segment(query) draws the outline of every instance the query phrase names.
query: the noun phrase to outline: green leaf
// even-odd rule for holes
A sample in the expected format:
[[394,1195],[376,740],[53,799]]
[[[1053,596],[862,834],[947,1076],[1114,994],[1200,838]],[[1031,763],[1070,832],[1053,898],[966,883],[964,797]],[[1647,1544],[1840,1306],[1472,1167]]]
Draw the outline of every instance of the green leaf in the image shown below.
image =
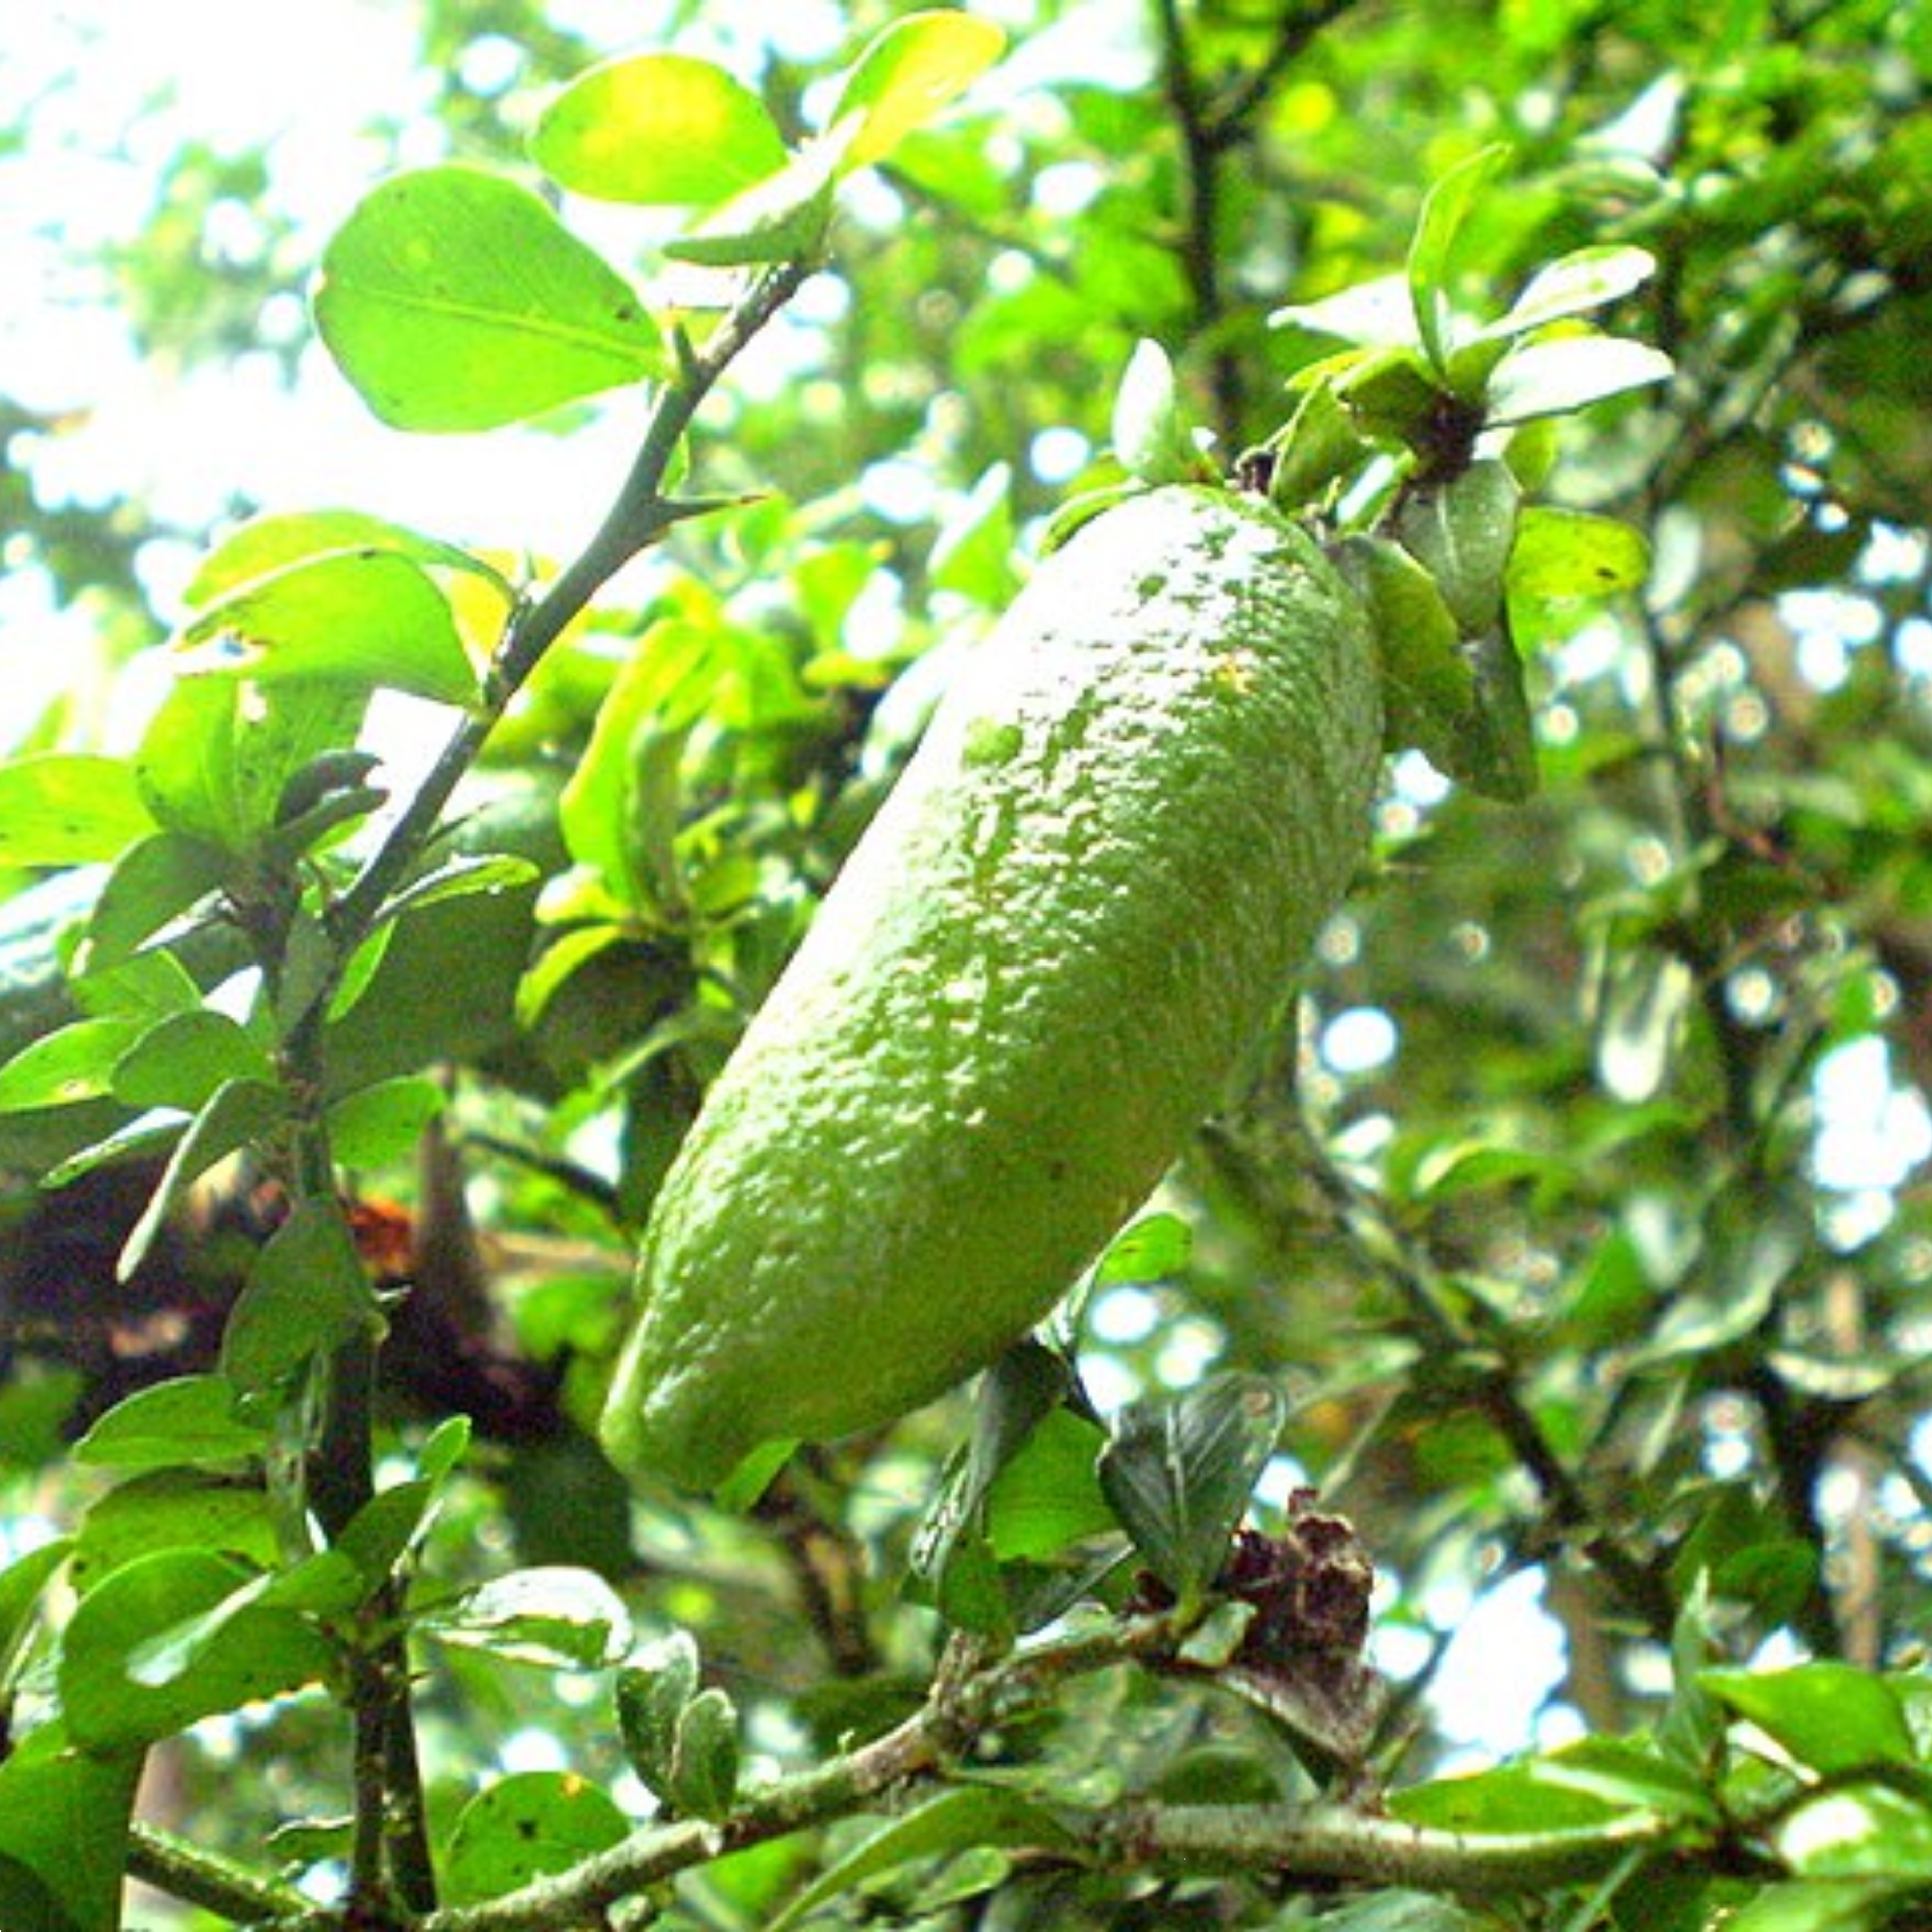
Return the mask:
[[624,1605],[605,1579],[588,1570],[566,1566],[546,1566],[509,1572],[485,1583],[425,1619],[422,1628],[447,1645],[485,1651],[496,1658],[554,1668],[605,1668],[616,1664],[632,1647],[631,1620]]
[[88,921],[86,946],[80,959],[87,971],[119,963],[168,923],[213,895],[226,880],[229,868],[225,854],[205,840],[174,832],[160,832],[141,839],[122,853],[101,890]]
[[1100,1488],[1095,1463],[1106,1437],[1094,1423],[1059,1407],[1041,1419],[1019,1449],[999,1471],[985,1494],[984,1516],[986,1542],[998,1562],[1047,1561],[1073,1544],[1115,1532],[1118,1521]]
[[277,1559],[279,1539],[273,1508],[259,1476],[246,1478],[184,1466],[152,1467],[119,1483],[88,1507],[70,1573],[76,1592],[85,1597],[102,1579],[132,1561],[159,1550],[186,1548],[233,1559],[253,1571],[263,1571]]
[[1722,1918],[1723,1932],[1911,1932],[1911,1920],[1895,1915],[1922,1889],[1889,1880],[1855,1880],[1839,1878],[1810,1880],[1766,1887]]
[[663,1799],[670,1784],[679,1718],[699,1692],[700,1662],[696,1644],[688,1632],[680,1629],[636,1651],[615,1676],[614,1693],[619,1738],[632,1768],[648,1788]]
[[793,262],[812,263],[822,255],[833,211],[835,187],[840,172],[838,148],[831,142],[815,142],[792,157],[783,168],[721,205],[695,230],[664,244],[664,253],[672,259],[720,268]]
[[1801,1803],[1778,1826],[1776,1848],[1793,1872],[1803,1877],[1896,1878],[1925,1883],[1932,1880],[1932,1804],[1886,1783],[1840,1784]]
[[1618,337],[1584,333],[1533,342],[1515,350],[1498,364],[1488,385],[1485,413],[1492,427],[1523,422],[1540,417],[1570,414],[1619,394],[1670,380],[1674,368],[1669,356],[1645,345]]
[[1510,157],[1508,147],[1493,144],[1470,156],[1440,178],[1427,195],[1406,260],[1407,287],[1420,340],[1436,372],[1446,375],[1456,347],[1453,273],[1455,249],[1477,199]]
[[1179,1394],[1154,1396],[1132,1403],[1115,1419],[1112,1438],[1099,1460],[1102,1491],[1139,1551],[1183,1607],[1198,1605],[1210,1588],[1225,1562],[1233,1533],[1249,1504],[1255,1481],[1276,1448],[1285,1413],[1279,1391],[1259,1378],[1226,1375]]
[[573,191],[601,199],[642,205],[712,207],[781,169],[786,159],[785,144],[759,97],[709,61],[668,52],[615,57],[586,71],[554,97],[540,116],[530,142],[531,156],[553,179]]
[[287,1101],[280,1088],[252,1080],[236,1080],[220,1085],[197,1113],[175,1147],[144,1212],[124,1246],[117,1266],[120,1279],[127,1280],[140,1267],[154,1241],[189,1185],[212,1166],[240,1148],[264,1137],[286,1119]]
[[1456,621],[1432,575],[1404,549],[1384,537],[1359,535],[1347,538],[1337,551],[1336,561],[1371,611],[1379,655],[1388,745],[1418,748],[1446,777],[1462,778],[1473,768],[1477,696],[1474,670],[1461,650]]
[[493,565],[461,548],[374,515],[355,510],[338,509],[266,515],[242,523],[206,555],[184,593],[185,603],[196,609],[296,565],[343,553],[384,552],[420,563],[475,576],[492,585],[508,603],[516,589]]
[[718,1823],[729,1816],[736,1798],[741,1751],[737,1711],[726,1693],[716,1686],[699,1690],[679,1712],[666,1793],[675,1811]]
[[1655,272],[1656,261],[1647,251],[1625,244],[1588,246],[1558,258],[1534,273],[1504,316],[1483,328],[1476,339],[1512,338],[1611,303],[1642,285]]
[[[90,1747],[114,1748],[156,1742],[210,1716],[317,1682],[331,1668],[331,1650],[311,1627],[292,1612],[262,1607],[251,1601],[266,1580],[240,1564],[199,1549],[171,1549],[140,1558],[106,1577],[78,1605],[66,1632],[57,1672],[63,1706],[74,1741]],[[172,1641],[190,1625],[203,1634],[199,1641]],[[247,1599],[226,1615],[231,1598]]]
[[49,1586],[69,1562],[73,1546],[70,1539],[60,1538],[42,1544],[0,1569],[0,1679],[11,1690],[21,1659],[41,1617],[43,1601]]
[[328,244],[315,304],[318,327],[339,365],[378,416],[396,428],[435,432],[483,430],[516,422],[599,390],[668,375],[669,362],[656,323],[623,276],[564,228],[539,197],[512,182],[470,168],[447,165],[403,174],[376,187]]
[[304,1200],[257,1254],[223,1337],[221,1371],[244,1393],[263,1391],[313,1357],[332,1351],[359,1332],[376,1332],[383,1326],[380,1309],[343,1215],[330,1205]]
[[100,1415],[74,1447],[74,1461],[100,1466],[136,1469],[193,1464],[225,1464],[256,1458],[270,1447],[270,1432],[237,1415],[235,1387],[221,1376],[206,1375],[178,1378],[136,1392]]
[[1155,1212],[1145,1215],[1128,1226],[1109,1245],[1094,1271],[1094,1287],[1158,1284],[1184,1275],[1192,1261],[1193,1230],[1188,1221],[1170,1212]]
[[1704,1670],[1699,1679],[1704,1688],[1738,1716],[1748,1719],[1804,1767],[1827,1776],[1872,1766],[1914,1763],[1916,1754],[1910,1727],[1897,1689],[1877,1674],[1836,1662],[1819,1661],[1777,1671]]
[[985,1846],[1035,1847],[1051,1852],[1075,1850],[1073,1838],[1045,1806],[1018,1792],[996,1787],[969,1785],[945,1793],[879,1829],[788,1901],[783,1911],[769,1922],[766,1932],[787,1932],[823,1905],[880,1875],[917,1860],[936,1859]]
[[318,757],[353,746],[367,707],[367,690],[346,682],[277,682],[246,688],[231,677],[179,679],[156,712],[134,757],[137,780],[154,818],[166,830],[202,839],[227,853],[253,854],[276,827],[287,782]]
[[205,1105],[225,1082],[251,1081],[270,1086],[276,1077],[272,1061],[256,1039],[235,1021],[214,1010],[202,1009],[172,1015],[146,1032],[123,1054],[114,1071],[113,1090],[117,1098],[134,1108],[170,1107],[192,1113]]
[[128,1823],[142,1762],[135,1752],[38,1751],[29,1745],[0,1765],[0,1913],[9,1932],[112,1932],[123,1923],[121,1909]]
[[383,687],[459,706],[474,701],[477,682],[445,595],[414,560],[388,551],[363,550],[313,557],[244,584],[209,605],[183,635],[174,654],[181,674],[244,677],[256,683],[292,680],[344,683],[366,692]]
[[849,70],[827,125],[828,135],[842,136],[841,175],[883,159],[911,133],[934,120],[1001,56],[1007,39],[1002,28],[955,10],[937,10],[908,14],[883,30],[867,46]]
[[138,1023],[118,1017],[80,1020],[70,1024],[26,1046],[0,1067],[0,1113],[70,1105],[104,1096],[113,1091],[114,1070],[124,1053],[140,1037]]
[[630,1831],[629,1819],[609,1793],[575,1773],[531,1770],[503,1776],[471,1798],[460,1812],[451,1831],[442,1873],[448,1901],[454,1905],[480,1904],[552,1874],[561,1873],[619,1842]]
[[1566,509],[1532,507],[1523,512],[1506,575],[1511,598],[1535,599],[1600,598],[1640,589],[1650,576],[1649,544],[1635,527],[1620,520]]
[[130,766],[123,759],[93,754],[47,753],[0,763],[0,867],[54,867],[112,861],[155,828]]
[[530,861],[511,855],[459,855],[412,881],[383,905],[377,918],[385,923],[443,903],[477,895],[493,895],[528,886],[542,877],[538,869]]
[[1415,491],[1405,499],[1396,519],[1396,534],[1403,545],[1430,574],[1455,620],[1461,637],[1472,638],[1496,628],[1502,619],[1505,578],[1517,538],[1520,491],[1509,468],[1497,458],[1480,458],[1452,478]]
[[1200,480],[1205,467],[1189,431],[1173,364],[1159,344],[1145,339],[1137,344],[1122,377],[1113,409],[1111,436],[1114,452],[1122,467],[1140,481],[1152,484]]
[[447,1094],[440,1082],[426,1075],[405,1075],[358,1089],[332,1102],[327,1115],[331,1150],[341,1167],[367,1172],[406,1160],[413,1153],[427,1125],[446,1106]]

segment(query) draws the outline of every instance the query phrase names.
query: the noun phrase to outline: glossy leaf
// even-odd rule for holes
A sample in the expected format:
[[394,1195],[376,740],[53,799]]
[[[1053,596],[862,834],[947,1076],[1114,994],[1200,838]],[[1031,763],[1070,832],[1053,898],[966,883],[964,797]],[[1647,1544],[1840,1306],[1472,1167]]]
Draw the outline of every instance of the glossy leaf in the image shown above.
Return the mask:
[[1007,36],[993,23],[958,11],[937,10],[908,14],[877,34],[851,67],[828,122],[828,132],[844,138],[840,173],[882,160],[911,133],[934,120],[1001,56]]
[[186,1189],[213,1165],[242,1146],[265,1136],[286,1120],[287,1100],[280,1087],[250,1079],[223,1082],[195,1114],[172,1151],[148,1206],[122,1249],[117,1268],[124,1280],[135,1273]]
[[487,1651],[493,1656],[554,1668],[602,1668],[615,1664],[631,1648],[630,1615],[608,1582],[591,1571],[561,1566],[515,1570],[483,1584],[425,1621],[424,1628],[445,1643]]
[[1777,1671],[1708,1670],[1701,1675],[1704,1687],[1737,1715],[1750,1720],[1810,1771],[1827,1776],[1871,1766],[1911,1764],[1917,1756],[1913,1737],[1897,1690],[1877,1674],[1832,1661],[1819,1661]]
[[711,62],[680,54],[653,52],[616,57],[583,72],[559,92],[541,114],[530,142],[531,156],[552,178],[578,193],[623,203],[706,208],[716,205],[781,169],[786,159],[785,144],[759,97]]
[[1656,271],[1656,259],[1645,250],[1620,243],[1580,248],[1550,263],[1531,276],[1503,317],[1479,331],[1480,338],[1511,337],[1605,306],[1639,288]]
[[463,1806],[450,1833],[443,1874],[449,1900],[456,1904],[478,1904],[568,1868],[619,1842],[629,1833],[629,1819],[606,1791],[572,1772],[532,1771],[510,1774],[489,1784]]
[[185,1548],[225,1557],[264,1573],[281,1554],[273,1508],[261,1478],[183,1466],[153,1466],[121,1481],[88,1507],[77,1541],[71,1573],[74,1590],[84,1597],[103,1579],[130,1562],[161,1550]]
[[1199,479],[1203,469],[1202,458],[1190,436],[1173,364],[1162,347],[1145,339],[1137,345],[1122,375],[1112,413],[1113,449],[1122,466],[1143,483],[1157,484]]
[[1495,426],[1525,422],[1540,417],[1573,413],[1617,395],[1669,381],[1674,366],[1668,356],[1645,345],[1616,337],[1587,334],[1558,337],[1527,344],[1501,360],[1489,384],[1486,406],[1489,421]]
[[360,204],[327,247],[315,308],[319,329],[338,363],[377,415],[398,429],[438,432],[497,428],[604,389],[663,376],[669,368],[658,327],[627,281],[564,227],[538,197],[515,183],[453,164],[391,178]]
[[225,1082],[253,1081],[269,1086],[276,1079],[274,1065],[265,1048],[237,1022],[216,1011],[203,1009],[171,1016],[142,1035],[120,1058],[113,1074],[114,1095],[132,1108],[170,1107],[192,1113],[205,1105]]
[[84,753],[45,753],[0,764],[0,866],[51,867],[112,861],[155,827],[130,767],[122,759]]
[[119,962],[183,914],[204,901],[225,882],[229,869],[225,854],[206,840],[172,832],[159,832],[139,840],[122,854],[102,888],[89,920],[83,963],[89,970]]
[[344,553],[381,552],[484,580],[506,601],[515,589],[495,566],[468,551],[376,515],[351,508],[265,515],[249,520],[229,533],[205,556],[183,595],[197,610],[295,565]]
[[443,593],[413,559],[381,549],[332,553],[255,580],[209,605],[185,632],[175,657],[184,675],[241,676],[257,683],[291,680],[342,683],[367,692],[383,687],[459,706],[476,696],[476,678]]
[[103,1096],[113,1091],[114,1070],[127,1049],[140,1037],[140,1026],[128,1019],[116,1017],[78,1020],[28,1045],[0,1068],[0,1113],[70,1105]]
[[274,830],[287,782],[319,756],[353,746],[367,707],[368,688],[345,681],[277,681],[246,690],[233,677],[180,679],[160,705],[134,757],[137,780],[153,817],[166,830],[203,840],[228,853],[252,854]]

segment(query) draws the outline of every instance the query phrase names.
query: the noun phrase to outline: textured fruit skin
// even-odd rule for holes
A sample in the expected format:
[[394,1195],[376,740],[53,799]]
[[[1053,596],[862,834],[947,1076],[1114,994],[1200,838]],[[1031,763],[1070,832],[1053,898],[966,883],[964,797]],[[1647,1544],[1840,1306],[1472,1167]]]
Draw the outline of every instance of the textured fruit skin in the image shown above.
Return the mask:
[[698,1486],[718,1482],[766,1440],[831,1439],[902,1415],[986,1364],[1046,1314],[1178,1156],[1271,1018],[1362,855],[1383,730],[1374,644],[1362,608],[1308,536],[1255,498],[1172,486],[1108,510],[1046,561],[944,697],[920,750],[835,883],[805,941],[716,1083],[659,1196],[639,1262],[641,1307],[606,1407],[603,1438],[621,1467]]

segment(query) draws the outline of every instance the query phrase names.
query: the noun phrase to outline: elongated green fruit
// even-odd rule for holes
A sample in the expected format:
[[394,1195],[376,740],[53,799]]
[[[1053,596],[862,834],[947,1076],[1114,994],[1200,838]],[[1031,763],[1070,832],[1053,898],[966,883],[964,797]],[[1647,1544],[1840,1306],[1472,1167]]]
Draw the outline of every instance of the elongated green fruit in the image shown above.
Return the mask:
[[833,1438],[904,1414],[987,1363],[1045,1315],[1174,1160],[1271,1018],[1361,857],[1382,738],[1375,648],[1361,607],[1307,535],[1255,498],[1174,486],[1130,500],[1087,526],[1044,564],[944,700],[906,773],[835,883],[804,943],[720,1077],[662,1188],[639,1259],[641,1307],[608,1403],[604,1439],[620,1465],[697,1485],[717,1482],[766,1441]]

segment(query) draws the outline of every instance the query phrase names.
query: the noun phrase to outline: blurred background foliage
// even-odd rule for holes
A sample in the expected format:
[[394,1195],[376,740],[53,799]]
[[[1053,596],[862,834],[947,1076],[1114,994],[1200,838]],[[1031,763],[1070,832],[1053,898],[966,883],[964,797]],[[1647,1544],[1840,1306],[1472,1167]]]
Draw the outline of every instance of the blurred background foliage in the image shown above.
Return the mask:
[[[505,721],[469,799],[480,844],[536,858],[544,889],[503,906],[494,953],[457,913],[386,1002],[372,1065],[456,1062],[455,1140],[492,1303],[467,1329],[507,1404],[429,1558],[454,1583],[510,1562],[587,1564],[620,1584],[641,1625],[692,1627],[770,1756],[875,1727],[923,1683],[934,1620],[900,1598],[910,1538],[969,1413],[962,1400],[807,1461],[758,1516],[739,1521],[668,1495],[629,1502],[582,1435],[617,1315],[628,1240],[698,1094],[915,735],[936,680],[1012,595],[1047,513],[1077,486],[1104,481],[1112,386],[1137,338],[1161,341],[1229,458],[1281,422],[1285,382],[1321,345],[1265,318],[1398,268],[1428,182],[1491,141],[1515,151],[1468,245],[1475,300],[1568,247],[1619,240],[1652,250],[1660,270],[1615,319],[1676,358],[1677,379],[1563,428],[1548,491],[1648,531],[1650,592],[1528,638],[1546,784],[1524,810],[1451,794],[1413,757],[1392,768],[1374,857],[1256,1091],[1210,1128],[1072,1324],[1096,1405],[1236,1367],[1275,1377],[1293,1405],[1267,1502],[1307,1482],[1354,1521],[1379,1570],[1378,1659],[1406,1699],[1399,1776],[1647,1721],[1666,1686],[1671,1623],[1699,1577],[1728,1656],[1903,1662],[1928,1639],[1925,1357],[1932,1329],[1932,786],[1928,750],[1932,245],[1932,15],[1884,0],[1007,0],[1005,68],[850,198],[831,266],[749,357],[699,425],[694,483],[747,497],[633,567]],[[23,185],[43,306],[77,316],[61,380],[0,378],[0,650],[22,670],[13,747],[125,744],[195,547],[252,507],[354,499],[460,542],[568,549],[556,501],[595,504],[620,473],[622,404],[497,439],[488,496],[374,429],[304,450],[301,427],[359,409],[312,348],[301,307],[322,237],[386,167],[444,156],[512,165],[537,101],[588,60],[639,40],[724,57],[795,128],[817,77],[897,8],[417,0],[383,11],[394,75],[358,128],[325,115],[335,71],[312,71],[270,129],[213,136],[124,64],[112,140],[82,111],[124,29],[69,25],[65,70],[8,82],[0,170]],[[1006,1748],[1071,1787],[1283,1779],[1259,1726],[1110,1676]],[[623,1771],[591,1683],[453,1649],[424,1706],[440,1794],[495,1766]],[[23,1185],[11,1208],[14,1378],[0,1403],[13,1516],[60,1520],[71,1507],[47,1384],[85,1268],[36,1247],[47,1211]],[[1001,1915],[887,1890],[867,1908],[891,1923],[1293,1923],[1238,1889],[1009,1875]],[[251,1846],[265,1821],[333,1802],[320,1726],[282,1712],[272,1785],[229,1778],[254,1719],[208,1728],[171,1762],[176,1805]],[[646,632],[671,672],[639,696],[623,758],[635,842],[617,853],[569,818],[600,705]],[[790,1847],[718,1867],[690,1922],[754,1924],[805,1853]],[[96,1354],[66,1353],[62,1398],[129,1351],[136,1315],[96,1307]],[[146,183],[117,225],[70,215],[90,166]],[[195,411],[259,412],[260,440],[197,445]],[[620,260],[650,239],[644,216],[597,213],[584,227]],[[428,1221],[428,1183],[404,1171],[366,1177]],[[416,1379],[399,1418],[478,1402]],[[348,3],[327,13],[344,62],[373,24]],[[481,1023],[448,1033],[452,974]],[[403,714],[383,745],[406,776],[412,729]],[[43,889],[15,875],[16,934]],[[116,444],[142,409],[162,433]]]

